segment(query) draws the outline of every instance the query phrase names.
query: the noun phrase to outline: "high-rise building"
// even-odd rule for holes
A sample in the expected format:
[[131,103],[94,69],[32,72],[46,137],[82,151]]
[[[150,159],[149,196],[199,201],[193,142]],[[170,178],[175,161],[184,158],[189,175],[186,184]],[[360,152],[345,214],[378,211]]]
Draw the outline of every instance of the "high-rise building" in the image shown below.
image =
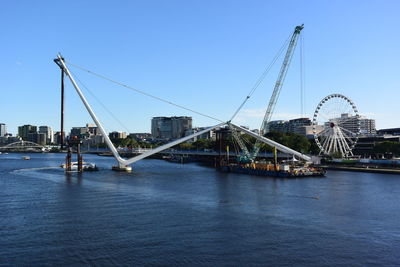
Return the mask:
[[357,116],[350,116],[352,115],[345,113],[347,114],[341,114],[341,118],[335,118],[334,120],[340,121],[339,122],[343,128],[353,133],[357,133],[359,128],[361,134],[365,135],[376,134],[375,120],[373,119],[369,119],[364,116],[359,116],[357,119]]
[[185,131],[192,128],[192,118],[190,117],[182,116],[180,117],[173,117],[171,118],[172,122],[171,127],[172,125],[172,139],[178,139],[185,136]]
[[288,121],[282,120],[276,120],[274,121],[270,121],[268,124],[268,131],[271,132],[276,132],[287,133],[288,129]]
[[382,129],[377,131],[377,134],[383,136],[383,135],[387,135],[400,136],[400,128],[390,128],[388,129]]
[[268,125],[269,132],[293,133],[296,134],[302,135],[306,135],[306,127],[311,126],[312,124],[311,120],[308,118],[297,118],[288,121],[282,120],[278,120],[269,122]]
[[71,130],[70,134],[71,138],[72,136],[76,136],[80,139],[83,139],[89,135],[88,130],[88,128],[86,127],[73,127]]
[[7,132],[6,129],[6,124],[2,123],[0,123],[0,137],[1,137],[5,136]]
[[52,128],[49,126],[39,126],[39,130],[38,132],[42,134],[45,134],[46,136],[46,144],[50,144],[54,142],[54,134]]
[[304,135],[306,125],[307,126],[311,126],[312,124],[311,120],[308,118],[296,118],[298,119],[293,119],[288,121],[288,132],[291,133],[302,135]]
[[86,125],[87,131],[88,131],[90,135],[97,135],[97,133],[98,133],[96,124],[87,123]]
[[60,145],[61,143],[61,133],[62,132],[58,131],[54,133],[53,137],[54,143]]
[[172,137],[172,123],[170,118],[166,117],[153,117],[151,123],[151,133],[153,137],[153,138],[160,139],[171,139]]
[[0,137],[0,146],[5,145],[12,143],[21,141],[21,138],[20,137],[16,137],[9,135],[5,135],[7,136]]
[[157,139],[178,139],[185,136],[185,131],[192,128],[192,117],[181,116],[179,117],[153,117],[151,124],[151,132],[153,137]]
[[361,116],[360,121],[360,128],[361,134],[369,135],[373,134],[372,135],[376,134],[377,130],[376,131],[375,120],[373,119],[369,119],[365,117]]
[[27,140],[25,141],[28,141],[36,143],[40,145],[46,145],[47,137],[48,136],[44,133],[28,133]]
[[[194,142],[200,139],[210,139],[215,140],[215,130],[212,130],[197,136],[190,140],[189,142]],[[197,128],[187,129],[185,132],[185,136],[188,136],[196,133],[206,129],[207,127],[195,127]]]
[[28,139],[28,134],[35,133],[37,133],[37,127],[32,125],[23,125],[18,127],[18,136],[22,138],[25,141],[29,140]]

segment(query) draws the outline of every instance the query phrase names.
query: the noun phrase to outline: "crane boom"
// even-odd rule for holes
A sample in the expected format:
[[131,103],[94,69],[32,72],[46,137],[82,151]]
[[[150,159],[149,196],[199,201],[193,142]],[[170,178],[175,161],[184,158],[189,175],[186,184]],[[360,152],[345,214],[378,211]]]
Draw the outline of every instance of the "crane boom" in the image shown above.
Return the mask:
[[231,131],[232,135],[238,144],[242,151],[244,155],[242,159],[240,160],[249,161],[250,158],[251,160],[251,155],[249,151],[246,146],[242,140],[240,136],[240,134],[236,129],[236,128],[231,127],[229,123],[228,125]]
[[[286,54],[277,79],[275,85],[274,89],[269,102],[264,118],[261,125],[260,132],[261,137],[262,136],[269,132],[268,125],[270,121],[277,101],[286,75],[295,49],[300,32],[304,28],[304,24],[300,25],[301,26],[296,26],[292,36],[290,40]],[[261,143],[257,140],[253,150],[252,160],[256,157],[259,151]]]

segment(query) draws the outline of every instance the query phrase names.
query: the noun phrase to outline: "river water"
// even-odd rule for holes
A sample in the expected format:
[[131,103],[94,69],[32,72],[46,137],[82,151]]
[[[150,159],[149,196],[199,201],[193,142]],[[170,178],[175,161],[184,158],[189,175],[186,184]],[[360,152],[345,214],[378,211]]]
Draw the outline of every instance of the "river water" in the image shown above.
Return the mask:
[[109,168],[115,163],[113,158],[84,155],[85,160],[96,163],[101,169],[97,172],[67,175],[58,167],[64,160],[62,154],[30,154],[32,160],[22,160],[22,154],[1,154],[0,159],[0,265],[36,266],[55,265],[133,265],[272,266],[355,266],[378,265],[391,266],[400,265],[400,176],[394,175],[330,171],[325,178],[279,179],[218,172],[214,169],[196,164],[179,164],[150,159],[141,161],[133,166],[134,172],[126,173],[113,172]]

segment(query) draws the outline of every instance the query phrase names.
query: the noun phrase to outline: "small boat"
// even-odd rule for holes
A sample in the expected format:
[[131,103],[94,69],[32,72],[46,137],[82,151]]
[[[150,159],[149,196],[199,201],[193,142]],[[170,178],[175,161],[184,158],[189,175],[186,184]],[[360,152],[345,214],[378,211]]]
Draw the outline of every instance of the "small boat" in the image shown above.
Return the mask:
[[[98,171],[97,165],[93,163],[83,162],[82,163],[82,167],[84,171]],[[71,162],[71,171],[78,171],[78,162]],[[66,164],[63,164],[59,167],[66,169]]]
[[25,160],[30,160],[30,156],[23,156],[22,159]]

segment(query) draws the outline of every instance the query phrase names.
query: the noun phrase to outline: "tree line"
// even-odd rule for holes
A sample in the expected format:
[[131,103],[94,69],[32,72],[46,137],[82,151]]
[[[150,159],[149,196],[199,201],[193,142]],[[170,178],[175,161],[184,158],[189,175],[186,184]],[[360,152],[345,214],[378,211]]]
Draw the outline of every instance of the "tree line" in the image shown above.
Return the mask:
[[[311,154],[315,155],[320,153],[319,148],[313,139],[309,139],[304,136],[292,133],[272,132],[268,132],[265,136],[270,139],[290,148],[305,154]],[[219,145],[215,140],[209,139],[198,139],[193,142],[185,142],[173,147],[182,150],[219,150]],[[128,137],[123,139],[119,138],[111,140],[116,147],[126,147],[134,148],[138,147],[145,148],[153,148],[165,144],[162,142],[152,142],[136,140],[130,137]],[[369,152],[372,154],[392,154],[395,156],[400,156],[400,142],[386,141],[376,143],[372,151]],[[256,139],[248,135],[243,135],[241,136],[249,151],[252,151],[255,143]],[[224,142],[225,145],[229,146],[231,151],[239,148],[235,140],[230,136]],[[273,147],[263,143],[260,146],[260,152],[273,152]],[[225,150],[224,146],[223,150]]]

